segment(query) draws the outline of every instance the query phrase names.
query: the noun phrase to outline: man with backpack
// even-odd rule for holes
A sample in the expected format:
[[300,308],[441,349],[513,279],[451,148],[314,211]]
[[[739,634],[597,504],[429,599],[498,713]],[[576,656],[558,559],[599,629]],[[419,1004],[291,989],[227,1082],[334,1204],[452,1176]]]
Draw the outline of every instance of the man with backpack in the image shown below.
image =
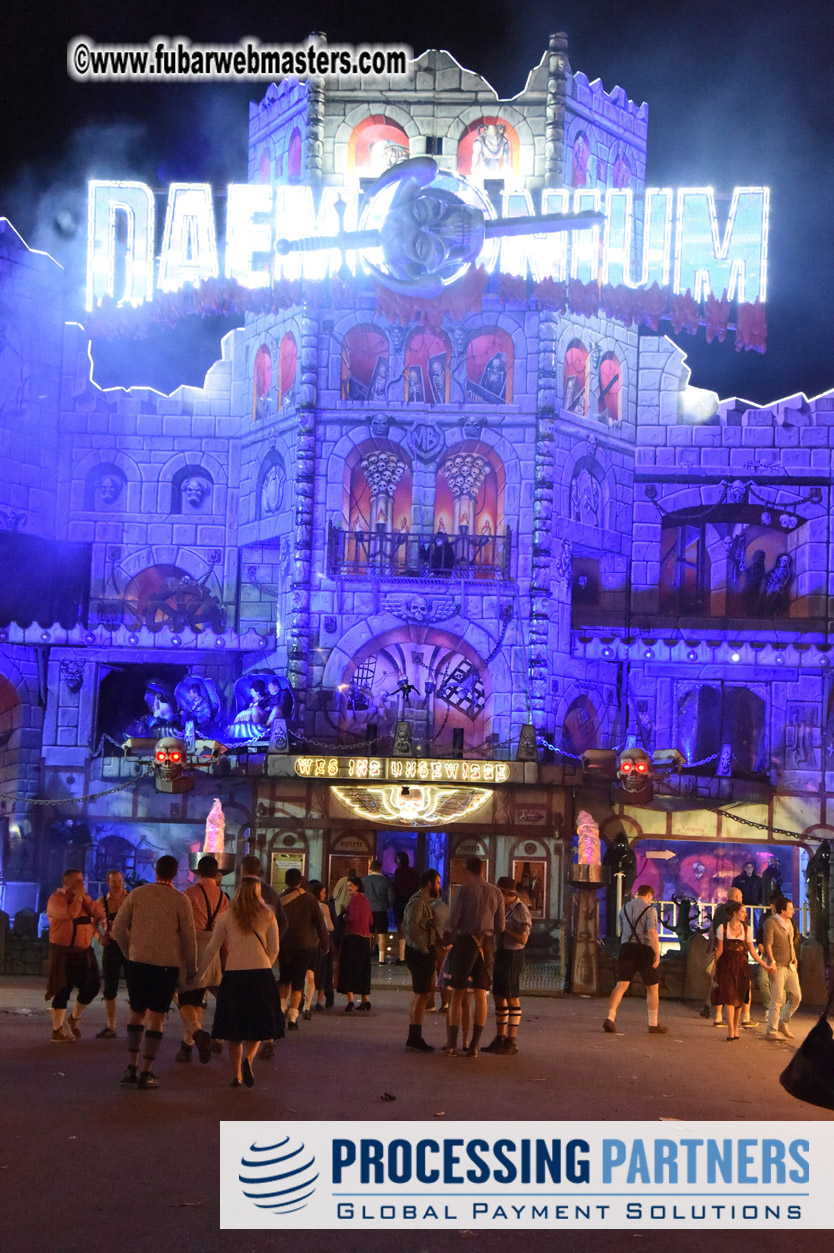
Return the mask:
[[639,973],[645,985],[648,1017],[648,1032],[654,1034],[666,1034],[669,1027],[659,1025],[659,972],[660,954],[657,913],[652,904],[654,893],[650,885],[643,885],[637,888],[636,896],[624,904],[620,912],[621,942],[618,960],[618,979],[610,998],[607,1016],[603,1024],[603,1031],[616,1034],[615,1024],[617,1009],[635,974]]

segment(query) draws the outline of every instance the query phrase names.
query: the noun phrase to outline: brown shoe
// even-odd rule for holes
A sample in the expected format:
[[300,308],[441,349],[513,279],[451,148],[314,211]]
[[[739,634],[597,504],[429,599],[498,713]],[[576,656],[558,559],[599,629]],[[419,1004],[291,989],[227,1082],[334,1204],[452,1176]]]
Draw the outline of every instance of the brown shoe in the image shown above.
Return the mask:
[[667,1026],[657,1025],[653,1025],[648,1027],[648,1032],[654,1034],[664,1034],[668,1033],[669,1029]]
[[609,1018],[605,1019],[603,1025],[603,1031],[607,1033],[616,1034],[616,1029],[615,1022]]

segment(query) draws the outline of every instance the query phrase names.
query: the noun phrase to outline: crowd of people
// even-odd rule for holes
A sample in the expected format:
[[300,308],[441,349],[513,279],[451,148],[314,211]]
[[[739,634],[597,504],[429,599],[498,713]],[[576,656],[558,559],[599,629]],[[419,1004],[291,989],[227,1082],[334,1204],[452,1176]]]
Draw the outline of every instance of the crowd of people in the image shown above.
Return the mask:
[[[495,996],[496,1036],[485,1052],[514,1055],[521,1016],[519,981],[532,918],[511,877],[487,883],[480,858],[470,858],[451,909],[441,899],[441,876],[432,868],[417,877],[404,854],[393,884],[374,861],[367,876],[347,875],[336,883],[331,899],[321,881],[305,881],[299,869],[288,869],[282,895],[263,882],[261,860],[253,854],[242,859],[240,880],[231,900],[223,890],[216,858],[205,854],[197,864],[194,884],[181,893],[174,885],[179,869],[176,858],[166,855],[157,860],[155,881],[127,891],[120,871],[107,875],[107,891],[95,902],[87,893],[81,869],[69,869],[47,903],[50,933],[47,999],[51,999],[52,1041],[63,1045],[80,1039],[82,1015],[101,990],[101,974],[92,941],[101,943],[106,1026],[96,1037],[115,1038],[118,983],[123,973],[128,992],[127,1065],[120,1082],[144,1091],[160,1086],[153,1069],[168,1014],[175,999],[184,1031],[175,1062],[189,1064],[195,1049],[202,1065],[227,1045],[232,1087],[254,1086],[254,1060],[274,1055],[274,1043],[318,1011],[332,1007],[336,993],[345,995],[344,1013],[371,1011],[371,956],[376,938],[380,963],[387,952],[389,907],[397,922],[399,962],[408,967],[412,983],[407,1050],[423,1053],[435,1051],[423,1038],[422,1025],[438,991],[447,1017],[446,1055],[478,1056],[490,989]],[[209,990],[217,997],[211,1033],[202,1024]]]
[[[727,902],[718,906],[713,913],[707,955],[707,972],[710,977],[710,990],[701,1013],[717,1027],[727,1024],[727,1042],[740,1039],[740,1028],[756,1026],[751,1016],[752,996],[751,963],[761,968],[761,996],[767,1007],[765,1040],[795,1039],[789,1024],[801,1001],[798,967],[799,941],[792,901],[779,892],[772,897],[769,913],[762,917],[754,935],[748,919],[743,885],[737,880],[729,890]],[[617,1010],[635,975],[640,974],[645,985],[649,1033],[666,1034],[669,1028],[659,1023],[660,946],[653,888],[643,884],[623,906],[619,916],[621,940],[617,968],[617,981],[611,995],[603,1031],[615,1035]]]

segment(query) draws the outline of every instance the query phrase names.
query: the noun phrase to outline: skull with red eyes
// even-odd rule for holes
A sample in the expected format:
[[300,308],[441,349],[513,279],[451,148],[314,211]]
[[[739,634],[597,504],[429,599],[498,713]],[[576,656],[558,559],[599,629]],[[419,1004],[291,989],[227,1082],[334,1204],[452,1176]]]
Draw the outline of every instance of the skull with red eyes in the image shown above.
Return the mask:
[[648,753],[637,747],[624,749],[620,754],[618,761],[618,777],[624,790],[632,792],[642,791],[651,776],[651,759]]
[[185,741],[177,737],[167,736],[157,741],[154,757],[156,774],[158,779],[166,781],[173,781],[182,777],[186,763],[187,746]]

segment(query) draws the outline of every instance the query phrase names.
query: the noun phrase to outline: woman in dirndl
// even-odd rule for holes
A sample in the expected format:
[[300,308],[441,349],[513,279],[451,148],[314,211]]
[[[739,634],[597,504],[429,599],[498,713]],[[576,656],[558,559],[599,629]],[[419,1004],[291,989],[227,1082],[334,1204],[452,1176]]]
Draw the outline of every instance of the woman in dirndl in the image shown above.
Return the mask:
[[755,948],[746,917],[746,908],[741,901],[728,901],[727,906],[728,915],[725,923],[717,928],[716,937],[715,972],[711,999],[714,1006],[726,1006],[728,1032],[727,1041],[738,1040],[741,1010],[748,1003],[750,984],[749,978],[748,955],[770,973],[773,969],[760,958]]
[[354,1011],[354,995],[359,993],[361,1000],[358,1011],[370,1011],[371,969],[371,935],[373,927],[373,914],[360,878],[351,875],[348,880],[349,901],[343,917],[344,925],[337,988],[338,992],[347,996],[346,1013]]
[[212,1034],[215,1039],[227,1039],[233,1072],[232,1087],[254,1086],[253,1062],[262,1041],[284,1038],[284,1021],[272,968],[279,952],[279,936],[275,913],[262,901],[260,880],[245,877],[240,883],[230,907],[217,921],[195,981],[198,985],[222,946],[226,946],[225,968],[218,992]]

